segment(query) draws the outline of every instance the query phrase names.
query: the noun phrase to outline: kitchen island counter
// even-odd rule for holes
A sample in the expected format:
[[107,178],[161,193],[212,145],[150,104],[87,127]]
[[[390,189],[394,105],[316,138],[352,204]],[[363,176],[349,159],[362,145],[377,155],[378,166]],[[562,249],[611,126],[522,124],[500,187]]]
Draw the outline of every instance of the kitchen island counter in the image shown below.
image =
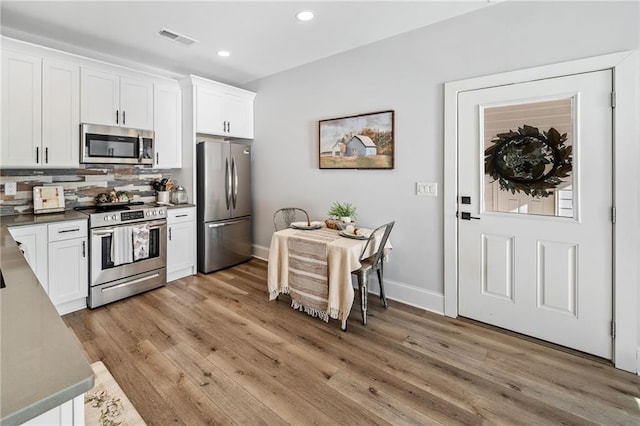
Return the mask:
[[49,215],[30,215],[2,216],[0,228],[0,266],[5,286],[0,292],[0,424],[6,426],[20,424],[68,401],[92,388],[94,381],[93,372],[71,332],[66,326],[8,231],[9,226],[40,224],[68,220],[88,219],[86,215],[70,211],[64,213]]

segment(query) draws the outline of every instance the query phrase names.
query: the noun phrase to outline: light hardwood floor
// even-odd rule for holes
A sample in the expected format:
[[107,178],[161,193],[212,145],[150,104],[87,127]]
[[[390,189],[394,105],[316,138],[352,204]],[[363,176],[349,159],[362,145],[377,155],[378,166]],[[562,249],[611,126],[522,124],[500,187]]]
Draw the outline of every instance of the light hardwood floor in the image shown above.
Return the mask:
[[361,326],[358,301],[354,305],[346,334],[335,319],[328,324],[291,309],[288,295],[269,303],[266,290],[266,263],[257,259],[225,271],[178,280],[162,288],[93,310],[84,310],[63,317],[80,341],[91,363],[101,359],[149,425],[184,424],[296,425],[451,424],[640,424],[640,377],[613,368],[608,363],[468,321],[450,319],[391,301],[386,311],[375,296],[370,297],[368,326]]

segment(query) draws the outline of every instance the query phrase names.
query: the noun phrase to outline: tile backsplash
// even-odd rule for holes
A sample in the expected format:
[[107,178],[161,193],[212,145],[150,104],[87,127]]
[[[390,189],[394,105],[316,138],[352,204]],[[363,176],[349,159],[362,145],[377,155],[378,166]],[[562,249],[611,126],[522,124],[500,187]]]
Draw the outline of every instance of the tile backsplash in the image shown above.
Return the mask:
[[[165,178],[171,178],[169,169],[154,169],[137,166],[113,165],[97,165],[74,169],[0,169],[0,216],[28,213],[33,213],[33,187],[43,185],[59,185],[63,186],[65,198],[65,209],[70,210],[77,206],[93,205],[97,194],[113,190],[129,192],[130,197],[146,202],[155,202],[155,192],[151,186],[151,182]],[[17,186],[17,195],[5,195],[5,186],[6,182],[15,182]]]

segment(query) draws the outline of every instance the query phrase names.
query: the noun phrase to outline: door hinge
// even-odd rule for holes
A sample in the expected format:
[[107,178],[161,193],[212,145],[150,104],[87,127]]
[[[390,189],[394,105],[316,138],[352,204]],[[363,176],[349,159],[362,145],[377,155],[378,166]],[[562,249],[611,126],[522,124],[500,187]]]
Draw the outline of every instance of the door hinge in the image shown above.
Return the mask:
[[614,225],[616,222],[616,207],[612,207],[611,210],[611,220]]
[[614,108],[616,107],[616,92],[614,91],[612,92],[611,93],[611,107]]
[[615,338],[616,336],[616,325],[615,321],[611,321],[611,334],[612,338]]

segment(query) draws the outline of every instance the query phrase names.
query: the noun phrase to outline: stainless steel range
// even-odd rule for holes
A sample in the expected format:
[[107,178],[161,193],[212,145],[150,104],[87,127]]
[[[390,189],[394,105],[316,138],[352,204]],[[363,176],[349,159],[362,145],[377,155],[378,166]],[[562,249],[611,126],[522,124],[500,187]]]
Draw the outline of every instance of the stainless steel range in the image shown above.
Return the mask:
[[[90,250],[89,287],[88,307],[93,308],[165,285],[166,281],[166,235],[167,231],[166,218],[166,207],[144,205],[131,205],[104,206],[86,211],[89,216],[90,238],[89,246]],[[119,240],[133,232],[143,230],[144,257],[137,260],[129,259],[124,261],[118,256],[114,256],[112,244],[120,244]]]

